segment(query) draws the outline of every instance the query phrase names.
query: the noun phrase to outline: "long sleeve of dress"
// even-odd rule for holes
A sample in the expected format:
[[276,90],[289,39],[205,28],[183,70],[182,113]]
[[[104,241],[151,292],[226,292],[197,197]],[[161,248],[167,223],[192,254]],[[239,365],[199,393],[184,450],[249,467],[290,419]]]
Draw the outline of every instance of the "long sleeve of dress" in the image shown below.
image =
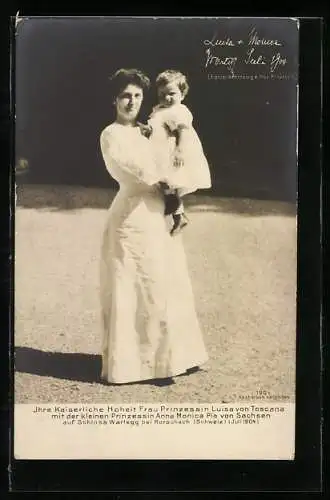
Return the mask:
[[152,153],[148,139],[139,134],[138,130],[124,130],[124,128],[114,128],[108,127],[102,131],[100,138],[100,143],[102,155],[107,169],[110,175],[120,184],[143,183],[150,186],[159,182],[163,177],[157,168]]

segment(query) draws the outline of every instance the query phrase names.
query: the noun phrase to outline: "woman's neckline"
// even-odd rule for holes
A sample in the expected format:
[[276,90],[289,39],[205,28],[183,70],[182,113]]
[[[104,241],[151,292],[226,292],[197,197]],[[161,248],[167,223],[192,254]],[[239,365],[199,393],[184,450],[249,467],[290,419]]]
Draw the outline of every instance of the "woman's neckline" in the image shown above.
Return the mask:
[[128,124],[126,125],[122,123],[115,121],[114,120],[113,124],[118,125],[127,129],[133,129],[138,128],[138,127],[137,123],[130,125]]

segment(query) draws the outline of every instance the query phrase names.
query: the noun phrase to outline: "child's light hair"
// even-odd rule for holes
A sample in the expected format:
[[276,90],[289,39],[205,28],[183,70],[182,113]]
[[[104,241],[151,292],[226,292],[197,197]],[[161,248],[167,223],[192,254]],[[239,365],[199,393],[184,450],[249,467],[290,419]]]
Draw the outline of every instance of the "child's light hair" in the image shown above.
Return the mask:
[[186,76],[179,71],[171,69],[164,71],[157,76],[156,81],[156,85],[158,88],[164,85],[171,83],[176,82],[180,90],[183,97],[184,98],[187,94],[189,90],[189,85]]

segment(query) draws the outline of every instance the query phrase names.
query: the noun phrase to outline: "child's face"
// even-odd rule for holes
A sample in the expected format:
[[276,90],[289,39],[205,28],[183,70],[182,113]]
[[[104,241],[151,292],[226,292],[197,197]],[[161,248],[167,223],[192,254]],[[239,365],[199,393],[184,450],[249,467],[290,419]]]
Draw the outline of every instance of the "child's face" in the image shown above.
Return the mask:
[[180,103],[183,101],[183,97],[177,83],[173,82],[171,82],[158,88],[158,96],[160,104],[167,107],[175,105]]

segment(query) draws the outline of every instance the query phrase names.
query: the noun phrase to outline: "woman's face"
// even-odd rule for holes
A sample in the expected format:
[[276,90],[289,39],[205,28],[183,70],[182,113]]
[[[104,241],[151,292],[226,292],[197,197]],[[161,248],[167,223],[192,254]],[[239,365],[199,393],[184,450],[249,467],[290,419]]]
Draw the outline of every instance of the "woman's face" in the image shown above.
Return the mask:
[[117,97],[115,101],[116,108],[117,114],[117,120],[124,124],[134,123],[137,117],[140,110],[143,99],[143,90],[139,87],[133,84],[128,84],[123,90]]

